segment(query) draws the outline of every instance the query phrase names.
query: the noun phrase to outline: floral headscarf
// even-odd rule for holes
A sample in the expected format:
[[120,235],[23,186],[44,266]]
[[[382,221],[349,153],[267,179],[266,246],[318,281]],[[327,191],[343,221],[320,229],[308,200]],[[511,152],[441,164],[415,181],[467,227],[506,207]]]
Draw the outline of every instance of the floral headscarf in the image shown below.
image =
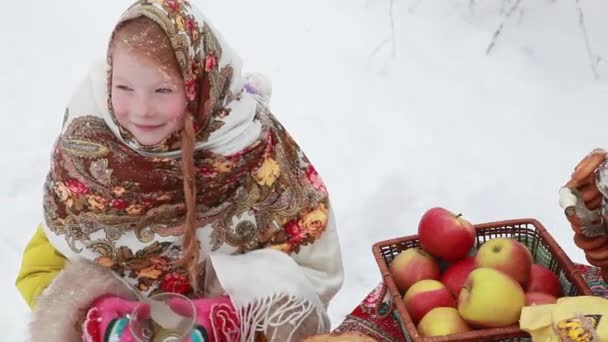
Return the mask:
[[[196,136],[199,149],[204,145],[210,145],[209,140],[213,134],[215,139],[222,136],[221,127],[225,132],[241,122],[227,118],[235,111],[241,112],[231,116],[244,120],[251,119],[256,107],[255,101],[242,101],[246,90],[241,73],[241,60],[215,31],[197,9],[184,0],[149,0],[147,1],[138,1],[125,12],[120,19],[117,27],[128,20],[143,16],[153,20],[163,29],[169,38],[177,60],[186,89],[189,113],[194,116]],[[145,146],[138,143],[130,133],[119,124],[114,115],[111,115],[112,121],[107,123],[128,145],[142,153],[151,152],[167,152],[162,156],[175,156],[179,151],[179,131],[158,144],[153,146]],[[111,88],[112,62],[111,49],[108,49],[108,94]],[[111,100],[108,96],[108,106],[111,112]]]
[[[118,23],[141,16],[155,20],[169,37],[185,82],[191,114],[200,113],[195,119],[196,129],[195,155],[198,227],[210,230],[210,249],[215,250],[228,246],[231,253],[238,254],[262,248],[273,248],[289,253],[298,253],[300,246],[313,243],[327,229],[329,202],[326,189],[311,163],[286,131],[270,113],[263,94],[241,74],[239,58],[222,39],[203,16],[185,0],[141,0],[132,5]],[[133,278],[141,291],[177,290],[162,281],[177,280],[181,292],[187,292],[188,286],[183,284],[185,269],[172,267],[169,261],[178,259],[182,250],[179,244],[186,212],[180,165],[179,141],[173,136],[157,146],[142,146],[115,120],[109,103],[109,77],[104,81],[105,100],[97,99],[94,112],[74,112],[74,108],[68,106],[63,130],[53,149],[52,164],[44,188],[44,203],[46,227],[56,247],[65,254],[84,256],[116,270],[122,275]],[[110,76],[112,58],[108,57],[108,68]]]

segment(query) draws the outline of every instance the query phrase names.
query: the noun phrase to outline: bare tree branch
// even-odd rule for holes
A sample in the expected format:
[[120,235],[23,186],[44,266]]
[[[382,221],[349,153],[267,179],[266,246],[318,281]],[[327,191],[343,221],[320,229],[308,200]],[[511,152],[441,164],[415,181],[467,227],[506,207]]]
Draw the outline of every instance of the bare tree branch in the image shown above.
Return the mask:
[[383,46],[390,42],[390,38],[387,38],[382,41],[378,45],[376,48],[374,48],[370,54],[369,58],[373,57],[376,54],[380,51]]
[[580,0],[576,0],[576,3],[579,16],[579,25],[583,34],[587,52],[591,68],[595,80],[599,79],[599,74],[597,68],[598,64],[603,60],[601,57],[597,56],[593,53],[588,33],[586,27],[582,8],[580,4]]
[[374,48],[370,54],[369,58],[371,58],[381,50],[386,44],[390,43],[392,44],[391,49],[391,53],[392,57],[396,57],[396,38],[394,20],[393,10],[394,0],[389,0],[389,19],[391,32],[389,37],[383,40]]
[[510,8],[508,12],[506,14],[498,28],[494,33],[492,40],[488,47],[486,53],[488,56],[495,45],[498,38],[502,32],[503,29],[506,22],[511,16],[519,6],[521,2],[521,0],[516,0]]

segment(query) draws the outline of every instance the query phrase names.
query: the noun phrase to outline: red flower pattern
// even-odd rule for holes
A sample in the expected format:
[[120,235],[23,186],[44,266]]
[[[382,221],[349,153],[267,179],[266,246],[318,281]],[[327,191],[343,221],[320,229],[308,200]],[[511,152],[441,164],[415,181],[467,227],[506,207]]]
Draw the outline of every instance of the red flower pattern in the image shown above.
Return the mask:
[[103,342],[101,338],[101,316],[97,307],[92,307],[88,312],[84,323],[82,328],[83,330],[83,335],[82,337],[84,342]]
[[205,71],[209,72],[217,67],[217,58],[215,55],[211,54],[207,55],[204,61],[204,67]]
[[199,168],[198,172],[200,176],[207,178],[213,178],[217,176],[218,174],[219,173],[212,168],[204,166],[203,166]]
[[172,292],[181,294],[185,294],[189,292],[191,288],[189,281],[187,277],[176,272],[166,273],[160,287],[164,292]]
[[210,310],[210,318],[213,338],[217,342],[223,342],[240,341],[240,321],[236,312],[232,306],[228,304],[214,304]]
[[123,210],[127,208],[129,205],[130,204],[126,201],[122,199],[114,199],[110,202],[110,206],[115,209],[119,210]]
[[309,165],[305,171],[306,177],[310,184],[324,195],[328,195],[327,189],[325,185],[320,176],[316,170],[313,165]]
[[179,2],[176,0],[165,0],[165,5],[173,12],[175,12],[179,10],[180,6]]
[[288,235],[288,239],[289,243],[294,244],[299,244],[305,240],[307,235],[305,230],[300,226],[297,220],[291,220],[285,224],[284,229],[285,233]]
[[198,24],[194,19],[190,18],[189,17],[186,21],[186,27],[187,31],[191,32],[198,29]]
[[72,194],[77,195],[85,195],[89,193],[89,191],[88,187],[84,184],[76,180],[71,179],[73,180],[68,180],[66,183],[67,188],[69,189]]

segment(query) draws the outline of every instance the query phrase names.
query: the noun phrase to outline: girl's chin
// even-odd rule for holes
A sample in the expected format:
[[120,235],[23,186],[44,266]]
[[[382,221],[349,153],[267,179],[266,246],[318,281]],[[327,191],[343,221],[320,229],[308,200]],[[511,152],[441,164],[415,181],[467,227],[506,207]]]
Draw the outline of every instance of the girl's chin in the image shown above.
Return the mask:
[[155,139],[157,140],[144,139],[140,139],[136,138],[136,139],[141,145],[146,146],[152,146],[156,145],[162,141],[162,138],[161,140]]
[[133,134],[135,139],[141,144],[147,146],[152,146],[157,144],[161,142],[166,138],[165,136],[161,136],[157,134],[144,134],[140,133],[138,134]]

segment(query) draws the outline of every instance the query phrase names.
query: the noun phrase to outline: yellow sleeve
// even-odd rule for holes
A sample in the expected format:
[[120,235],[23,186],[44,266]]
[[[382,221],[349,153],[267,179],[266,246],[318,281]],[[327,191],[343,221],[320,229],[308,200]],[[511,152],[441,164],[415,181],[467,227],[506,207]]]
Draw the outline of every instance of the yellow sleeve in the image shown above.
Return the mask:
[[16,286],[31,309],[36,305],[37,299],[40,294],[53,280],[63,268],[65,263],[65,257],[56,250],[49,241],[44,232],[41,225],[39,225],[33,237],[25,248],[23,256],[21,268],[16,281]]

